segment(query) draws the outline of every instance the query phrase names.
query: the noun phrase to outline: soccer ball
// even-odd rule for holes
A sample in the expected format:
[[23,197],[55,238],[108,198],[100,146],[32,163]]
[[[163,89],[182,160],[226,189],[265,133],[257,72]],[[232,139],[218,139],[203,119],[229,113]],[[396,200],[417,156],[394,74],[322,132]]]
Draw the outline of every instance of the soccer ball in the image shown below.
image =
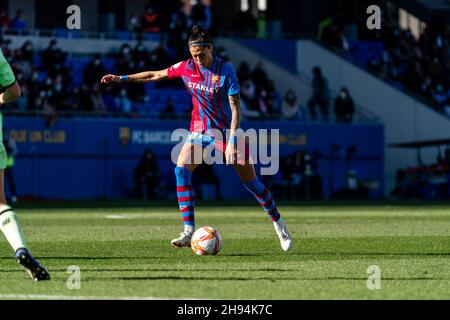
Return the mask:
[[222,239],[220,233],[212,227],[203,227],[196,230],[192,237],[191,242],[191,247],[195,254],[200,255],[216,255],[220,251]]

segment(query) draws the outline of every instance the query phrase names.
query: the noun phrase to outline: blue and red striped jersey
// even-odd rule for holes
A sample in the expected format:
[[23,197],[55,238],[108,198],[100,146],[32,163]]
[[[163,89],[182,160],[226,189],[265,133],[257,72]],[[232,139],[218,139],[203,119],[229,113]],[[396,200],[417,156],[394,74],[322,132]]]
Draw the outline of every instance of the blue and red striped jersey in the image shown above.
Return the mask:
[[230,128],[231,120],[231,110],[228,97],[239,93],[240,91],[238,80],[232,64],[225,61],[219,58],[215,57],[212,65],[208,68],[197,65],[192,58],[178,63],[172,66],[168,70],[168,79],[181,78],[192,97],[193,109],[191,116],[191,122],[190,131],[205,134],[209,134],[209,129],[216,129],[225,130]]

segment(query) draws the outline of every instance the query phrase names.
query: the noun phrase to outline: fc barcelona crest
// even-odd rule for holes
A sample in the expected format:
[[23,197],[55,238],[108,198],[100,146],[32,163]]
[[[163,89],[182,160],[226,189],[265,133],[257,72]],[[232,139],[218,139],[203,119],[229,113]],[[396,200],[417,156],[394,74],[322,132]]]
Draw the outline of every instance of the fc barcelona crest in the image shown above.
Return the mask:
[[213,75],[212,78],[212,83],[214,84],[218,82],[219,82],[219,76],[217,75]]

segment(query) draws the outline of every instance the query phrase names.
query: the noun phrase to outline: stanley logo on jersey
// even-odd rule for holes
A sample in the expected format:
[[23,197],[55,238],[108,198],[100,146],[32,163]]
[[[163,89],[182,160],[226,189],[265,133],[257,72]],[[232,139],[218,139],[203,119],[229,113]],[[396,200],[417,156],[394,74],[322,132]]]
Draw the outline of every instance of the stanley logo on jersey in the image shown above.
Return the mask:
[[190,82],[188,82],[188,87],[195,90],[199,90],[204,91],[210,93],[218,92],[219,88],[216,89],[205,86],[206,85]]

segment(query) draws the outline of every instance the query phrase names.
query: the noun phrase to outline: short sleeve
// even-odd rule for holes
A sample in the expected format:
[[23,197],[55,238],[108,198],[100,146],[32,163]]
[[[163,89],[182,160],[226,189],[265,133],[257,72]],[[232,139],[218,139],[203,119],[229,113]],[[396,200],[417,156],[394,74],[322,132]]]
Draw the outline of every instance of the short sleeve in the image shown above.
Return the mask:
[[229,96],[239,94],[240,92],[240,88],[239,84],[234,68],[231,64],[228,64],[227,81],[228,90],[228,94]]
[[186,63],[187,62],[183,61],[181,62],[180,62],[171,66],[168,70],[168,79],[170,79],[181,78],[184,72],[185,67]]

